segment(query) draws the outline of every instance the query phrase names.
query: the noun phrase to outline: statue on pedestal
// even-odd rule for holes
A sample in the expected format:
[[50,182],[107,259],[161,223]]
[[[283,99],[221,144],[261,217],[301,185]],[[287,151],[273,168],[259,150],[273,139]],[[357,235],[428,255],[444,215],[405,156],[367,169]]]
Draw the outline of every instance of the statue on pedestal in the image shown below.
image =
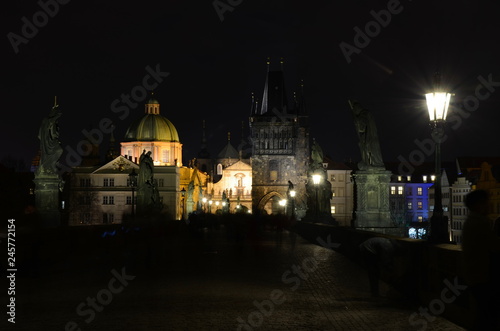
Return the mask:
[[357,101],[348,100],[354,117],[355,126],[359,141],[359,146],[361,154],[361,162],[357,163],[360,170],[365,170],[377,168],[378,169],[384,168],[378,136],[375,122],[370,112],[362,107]]
[[137,201],[138,212],[142,214],[153,212],[159,212],[162,208],[162,203],[160,202],[160,198],[158,188],[153,178],[154,166],[150,151],[146,152],[144,149],[140,157],[137,187],[138,191],[138,203]]

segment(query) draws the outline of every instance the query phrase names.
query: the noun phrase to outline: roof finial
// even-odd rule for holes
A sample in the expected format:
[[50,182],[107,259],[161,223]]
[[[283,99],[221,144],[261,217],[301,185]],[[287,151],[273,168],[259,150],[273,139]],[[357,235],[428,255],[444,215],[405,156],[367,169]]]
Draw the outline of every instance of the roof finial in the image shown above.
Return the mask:
[[282,56],[280,59],[280,64],[282,72],[283,70],[284,63],[284,59]]
[[230,132],[228,132],[227,135],[228,139],[228,143],[230,143]]
[[270,57],[267,57],[267,62],[266,60],[267,68],[268,73],[270,70]]

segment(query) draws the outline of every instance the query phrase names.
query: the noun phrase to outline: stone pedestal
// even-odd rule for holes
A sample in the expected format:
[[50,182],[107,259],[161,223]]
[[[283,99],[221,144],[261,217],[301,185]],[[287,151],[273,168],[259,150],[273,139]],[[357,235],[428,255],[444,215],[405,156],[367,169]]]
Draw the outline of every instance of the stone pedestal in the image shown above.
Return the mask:
[[59,196],[61,180],[58,175],[44,175],[36,177],[34,180],[35,186],[35,201],[37,210],[42,222],[41,226],[48,228],[60,226],[60,214],[59,209],[60,201]]
[[384,169],[376,169],[360,170],[353,175],[356,187],[356,195],[357,201],[355,214],[354,227],[360,229],[381,232],[386,232],[385,230],[376,228],[394,228],[390,217],[389,200],[389,185],[391,177],[391,172]]

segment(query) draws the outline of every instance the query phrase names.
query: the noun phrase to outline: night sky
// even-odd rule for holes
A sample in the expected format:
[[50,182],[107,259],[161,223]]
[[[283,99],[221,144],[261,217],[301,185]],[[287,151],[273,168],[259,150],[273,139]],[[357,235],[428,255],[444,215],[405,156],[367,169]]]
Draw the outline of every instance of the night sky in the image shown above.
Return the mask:
[[[123,119],[111,107],[113,101],[142,83],[148,66],[170,73],[154,92],[161,105],[161,113],[176,126],[183,144],[184,164],[200,150],[201,122],[206,119],[209,151],[215,156],[225,144],[227,131],[231,131],[235,147],[241,138],[241,121],[245,121],[245,132],[247,136],[251,92],[261,98],[266,74],[266,57],[271,57],[271,69],[279,69],[279,57],[285,57],[284,72],[290,101],[301,79],[305,81],[305,95],[311,123],[311,134],[334,160],[360,159],[352,117],[347,102],[349,98],[356,99],[372,112],[377,122],[384,159],[395,162],[400,154],[406,157],[417,147],[412,141],[431,137],[424,95],[432,86],[434,72],[441,71],[443,85],[453,94],[454,107],[460,106],[467,96],[474,96],[479,76],[500,82],[499,7],[496,1],[401,1],[399,5],[394,1],[280,1],[244,0],[231,11],[226,11],[221,22],[212,1],[145,1],[128,3],[120,1],[71,1],[58,7],[58,11],[33,37],[18,45],[17,55],[8,37],[10,32],[22,36],[23,16],[31,22],[41,7],[36,1],[13,1],[5,3],[0,22],[4,38],[2,43],[3,115],[0,133],[0,161],[9,156],[30,162],[38,149],[37,133],[41,120],[49,113],[55,95],[64,114],[59,123],[62,146],[74,148],[83,137],[81,132],[107,117],[116,124],[115,137],[120,142],[131,122],[145,112],[143,101]],[[487,95],[463,122],[447,129],[449,140],[443,144],[444,159],[451,160],[458,156],[496,156],[500,155],[499,122],[500,83],[480,90],[481,95]],[[339,46],[342,41],[354,46],[355,26],[364,31],[367,23],[375,20],[370,11],[387,10],[388,6],[399,12],[379,31],[371,32],[370,42],[347,62]],[[107,149],[107,136],[102,149]]]

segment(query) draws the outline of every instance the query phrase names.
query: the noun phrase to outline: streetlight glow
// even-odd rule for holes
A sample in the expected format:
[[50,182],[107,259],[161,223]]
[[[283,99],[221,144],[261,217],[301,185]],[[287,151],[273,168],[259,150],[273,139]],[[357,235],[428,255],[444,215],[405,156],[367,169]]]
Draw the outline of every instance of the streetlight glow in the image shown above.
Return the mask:
[[451,97],[451,93],[441,92],[434,92],[425,94],[427,102],[428,111],[429,113],[430,121],[446,120],[448,110]]
[[290,195],[293,199],[296,195],[296,191],[295,190],[291,190],[290,193]]

